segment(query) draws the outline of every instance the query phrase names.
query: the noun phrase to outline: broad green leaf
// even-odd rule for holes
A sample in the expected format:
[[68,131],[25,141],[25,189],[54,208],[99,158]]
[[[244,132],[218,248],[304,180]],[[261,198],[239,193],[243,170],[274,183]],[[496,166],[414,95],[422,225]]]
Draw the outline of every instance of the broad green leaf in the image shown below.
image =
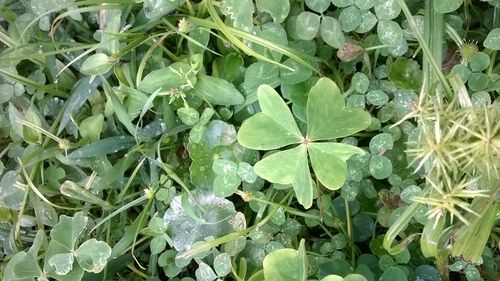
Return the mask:
[[42,244],[43,239],[46,239],[44,232],[40,229],[36,234],[35,238],[31,247],[27,252],[19,252],[13,256],[5,266],[3,270],[3,280],[30,281],[34,280],[35,278],[44,275],[38,263],[38,253]]
[[216,279],[217,279],[217,277],[215,273],[211,267],[205,263],[204,262],[200,262],[198,266],[198,268],[195,272],[196,279],[202,281],[212,281]]
[[264,273],[264,277],[266,281],[306,281],[300,273],[301,269],[301,262],[295,249],[279,249],[268,254],[264,259],[263,263]]
[[333,17],[326,16],[321,19],[320,33],[323,40],[330,46],[337,49],[342,47],[345,43],[345,39],[344,35],[342,31],[342,27],[340,23],[337,19]]
[[376,106],[382,106],[389,102],[389,97],[384,91],[380,90],[371,90],[373,91],[369,91],[366,95],[366,98],[369,103]]
[[495,28],[490,31],[483,43],[483,45],[486,49],[487,48],[494,50],[500,50],[500,28]]
[[467,82],[467,84],[472,91],[481,91],[485,89],[488,85],[490,80],[488,76],[484,73],[481,73],[473,72],[470,76]]
[[369,145],[369,149],[372,154],[379,154],[379,153],[387,150],[391,150],[393,148],[393,144],[394,142],[392,137],[393,136],[388,133],[380,133],[382,134],[375,135],[370,141]]
[[490,56],[483,52],[477,52],[470,58],[469,65],[470,69],[474,72],[481,72],[485,70],[490,64]]
[[256,181],[257,177],[257,175],[255,174],[253,166],[245,162],[241,162],[238,164],[238,168],[237,173],[241,180],[246,182],[249,183],[253,183]]
[[207,47],[210,37],[210,32],[206,29],[202,28],[198,28],[191,31],[190,30],[189,37],[193,40],[197,42],[194,42],[190,40],[189,40],[187,44],[191,55],[198,54],[202,54],[206,49],[206,45]]
[[85,75],[102,75],[108,72],[113,66],[113,64],[110,59],[106,54],[102,53],[96,53],[86,58],[86,59],[83,63],[80,69],[80,72]]
[[196,79],[194,73],[189,73],[191,67],[188,63],[182,62],[177,62],[170,65],[166,68],[161,69],[152,71],[145,76],[142,80],[138,86],[138,89],[144,92],[148,93],[152,93],[158,91],[166,91],[186,85],[188,80]]
[[48,263],[49,265],[54,267],[55,269],[55,273],[59,275],[67,275],[73,268],[74,257],[72,253],[62,253],[58,254],[54,254],[48,258]]
[[244,121],[238,133],[238,142],[244,146],[252,149],[263,150],[267,150],[276,149],[287,145],[301,142],[303,138],[288,107],[276,91],[269,86],[265,85],[259,87],[257,95],[262,112],[258,113]]
[[339,189],[344,183],[347,176],[347,169],[346,160],[355,154],[364,154],[364,151],[360,148],[349,145],[337,143],[310,143],[308,146],[308,150],[314,172],[319,181],[326,187],[331,190]]
[[342,10],[339,15],[339,20],[341,24],[343,32],[350,32],[357,28],[361,23],[361,13],[359,9],[355,6],[349,6],[349,7],[342,9]]
[[225,80],[211,76],[201,74],[196,77],[198,78],[194,88],[196,94],[200,95],[203,99],[212,104],[223,105],[238,105],[244,103],[244,98],[234,85],[230,83]]
[[110,246],[106,243],[102,241],[98,241],[94,238],[91,238],[80,245],[80,246],[74,253],[74,255],[79,264],[85,271],[89,272],[98,273],[102,271],[105,267],[107,263],[107,259],[111,256],[111,250]]
[[104,118],[103,114],[97,114],[88,117],[81,122],[79,128],[80,133],[83,139],[90,141],[95,141],[99,139],[101,134],[102,128],[103,128]]
[[219,277],[225,276],[229,274],[231,272],[232,266],[231,260],[230,256],[226,253],[221,253],[215,257],[213,264],[215,271]]
[[392,173],[393,169],[392,164],[389,158],[386,157],[381,155],[373,155],[370,159],[369,165],[369,169],[372,176],[377,179],[384,179],[389,177]]
[[[288,45],[288,40],[286,31],[280,23],[269,22],[254,28],[254,34],[263,39],[268,41],[270,44],[274,44],[281,47],[282,46],[284,47]],[[283,53],[276,51],[272,50],[265,46],[258,44],[252,44],[252,49],[261,54],[275,61],[281,61]],[[273,64],[272,65],[277,66]]]
[[241,182],[236,174],[237,173],[227,173],[229,174],[217,175],[215,178],[213,185],[213,191],[216,196],[223,197],[227,197],[232,195],[237,189]]
[[186,1],[184,0],[144,0],[143,4],[145,16],[150,19],[157,19],[173,11],[179,6]]
[[252,17],[255,10],[253,2],[250,0],[223,0],[220,4],[220,9],[224,15],[229,16],[233,23],[233,27],[249,32],[253,29],[253,21]]
[[344,278],[340,276],[336,275],[329,275],[325,277],[320,280],[321,281],[344,281]]
[[328,8],[330,6],[331,2],[330,0],[305,0],[305,3],[307,7],[316,12],[321,13],[325,12]]
[[393,21],[389,20],[382,20],[378,22],[377,30],[378,36],[381,43],[392,47],[401,45],[404,40],[403,36],[403,32],[399,24]]
[[279,77],[280,77],[282,83],[291,84],[295,84],[306,81],[308,79],[312,76],[312,70],[294,60],[295,59],[288,58],[283,64],[291,68],[292,70],[281,68]]
[[304,40],[309,41],[315,38],[319,29],[320,25],[320,17],[316,14],[306,11],[304,11],[297,16],[296,21],[296,34],[300,39]]
[[[41,138],[41,133],[40,131],[33,128],[27,126],[23,126],[23,136],[24,140],[28,143],[36,143],[40,142]],[[42,127],[41,118],[40,114],[38,112],[34,106],[30,106],[27,110],[24,117],[25,121],[38,127]]]
[[450,13],[456,10],[463,4],[463,0],[442,0],[440,1],[434,1],[433,3],[433,7],[435,12],[444,14],[445,13]]
[[349,6],[353,4],[354,4],[354,0],[331,0],[331,1],[335,6],[340,7],[340,8]]
[[[176,196],[172,201],[169,208],[165,213],[164,217],[164,221],[170,233],[174,248],[178,251],[182,251],[192,249],[194,243],[205,239],[209,237],[217,238],[234,232],[233,227],[230,223],[236,214],[234,205],[230,200],[215,196],[213,193],[198,191],[192,192],[184,206],[181,202],[181,196]],[[196,208],[197,214],[201,220],[194,220],[186,211],[186,204]]]
[[15,210],[19,210],[22,206],[26,192],[25,188],[20,186],[16,185],[17,182],[21,182],[21,178],[16,171],[7,171],[3,176],[0,182],[0,207]]
[[301,145],[294,148],[277,152],[262,159],[254,165],[254,169],[257,175],[273,183],[286,184],[292,184],[295,176],[299,167],[299,162],[303,160],[306,154],[306,150],[305,146]]
[[199,121],[199,112],[195,109],[191,107],[182,107],[177,110],[177,114],[183,123],[189,126],[191,126],[195,124]]
[[270,14],[273,19],[274,23],[281,23],[285,20],[289,13],[290,9],[290,5],[289,0],[276,0],[272,1],[266,0],[256,0],[256,5],[257,9],[261,12],[266,12]]
[[361,15],[361,22],[357,27],[354,32],[361,33],[365,33],[369,31],[377,24],[378,20],[376,16],[369,10],[362,10],[360,11]]
[[281,81],[279,77],[279,69],[276,65],[266,62],[261,61],[252,64],[248,67],[245,73],[245,80],[242,86],[245,95],[247,100],[246,104],[251,104],[257,101],[257,91],[260,86],[266,84],[272,87],[278,86]]
[[389,281],[398,280],[404,281],[408,280],[406,275],[404,271],[400,268],[395,266],[392,266],[385,270],[383,274],[380,276],[379,281]]
[[371,9],[374,6],[375,2],[374,0],[355,0],[355,5],[359,8],[365,10]]
[[401,11],[401,8],[398,2],[398,0],[373,0],[375,1],[374,6],[375,13],[379,20],[390,20],[394,19],[398,16]]
[[131,147],[135,144],[135,138],[128,136],[114,136],[111,137],[95,141],[80,148],[72,152],[68,156],[68,158],[84,158],[93,157],[115,153],[121,150],[127,149]]
[[164,251],[166,247],[166,243],[167,243],[164,237],[160,235],[161,236],[155,236],[150,242],[150,246],[151,254],[156,255]]
[[371,118],[368,112],[355,109],[345,108],[344,100],[336,84],[328,78],[321,78],[313,87],[310,91],[307,106],[307,140],[312,141],[331,139],[348,136],[367,128],[371,122]]
[[415,61],[411,59],[405,58],[398,58],[390,65],[389,74],[389,80],[397,86],[401,88],[408,89],[417,90],[422,86],[423,73],[419,68],[419,64]]

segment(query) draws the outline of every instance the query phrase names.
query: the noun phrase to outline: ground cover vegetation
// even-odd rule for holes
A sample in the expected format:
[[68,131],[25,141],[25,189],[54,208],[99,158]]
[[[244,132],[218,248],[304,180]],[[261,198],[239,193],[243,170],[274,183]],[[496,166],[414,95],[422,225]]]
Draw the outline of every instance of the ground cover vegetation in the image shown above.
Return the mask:
[[47,280],[212,280],[267,281],[499,280],[500,122],[500,0],[227,0],[0,0],[0,279],[8,281]]

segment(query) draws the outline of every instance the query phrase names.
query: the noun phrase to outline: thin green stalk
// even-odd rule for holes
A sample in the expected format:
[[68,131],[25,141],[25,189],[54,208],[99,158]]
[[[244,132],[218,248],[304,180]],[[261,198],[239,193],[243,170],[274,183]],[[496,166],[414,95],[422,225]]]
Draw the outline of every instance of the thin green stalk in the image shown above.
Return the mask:
[[427,85],[424,85],[427,91],[431,88],[433,84],[439,80],[439,75],[435,69],[433,71],[431,59],[440,66],[438,71],[441,72],[441,66],[443,59],[443,51],[442,49],[443,43],[444,23],[443,14],[436,13],[433,8],[433,4],[435,0],[427,0],[425,3],[425,9],[424,11],[425,15],[424,34],[426,41],[428,44],[431,52],[432,58],[424,56],[423,65],[424,80]]
[[434,70],[435,74],[442,85],[447,95],[451,97],[452,95],[451,89],[448,82],[445,77],[442,71],[441,66],[441,62],[438,64],[434,58],[433,53],[426,42],[419,30],[415,21],[409,9],[404,0],[398,0],[402,10],[408,22],[408,23],[421,47],[424,54],[430,64],[431,68]]

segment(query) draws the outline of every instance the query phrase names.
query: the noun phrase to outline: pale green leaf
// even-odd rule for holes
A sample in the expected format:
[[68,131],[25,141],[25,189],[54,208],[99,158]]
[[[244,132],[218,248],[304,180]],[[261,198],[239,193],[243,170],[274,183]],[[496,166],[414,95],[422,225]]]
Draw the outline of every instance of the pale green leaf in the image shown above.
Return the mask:
[[435,12],[444,14],[445,13],[450,13],[456,10],[463,4],[463,0],[441,0],[439,1],[433,1],[433,5],[434,9]]
[[344,100],[336,84],[328,78],[321,78],[313,87],[310,91],[307,106],[307,138],[309,141],[324,140],[348,136],[367,128],[371,122],[370,114],[361,110],[349,108],[345,108]]
[[91,238],[80,245],[80,246],[74,253],[76,259],[80,265],[85,271],[89,272],[98,273],[102,271],[105,267],[107,263],[107,259],[111,256],[111,247],[106,243],[102,241],[98,241],[94,238]]
[[200,95],[203,99],[212,104],[223,105],[236,105],[244,103],[244,98],[234,85],[226,81],[226,80],[211,76],[203,75],[201,74],[197,76],[197,81],[194,88],[196,94]]
[[239,143],[248,148],[260,150],[267,150],[276,149],[287,145],[301,142],[303,138],[288,107],[283,100],[274,89],[266,85],[262,85],[258,90],[257,94],[262,112],[258,113],[244,121],[238,133],[238,139]]
[[309,41],[315,38],[319,29],[320,25],[320,17],[316,14],[306,11],[304,11],[297,16],[296,21],[296,34],[300,39],[304,40]]
[[234,27],[248,32],[252,30],[253,26],[253,19],[252,17],[255,10],[253,2],[250,0],[224,0],[220,2],[220,8],[223,14],[229,17],[232,21]]
[[316,176],[323,185],[329,189],[334,190],[339,189],[345,182],[347,175],[347,169],[346,160],[355,154],[363,154],[364,152],[362,149],[349,145],[338,143],[310,143],[308,146],[308,150],[314,172]]
[[345,39],[340,22],[335,18],[326,16],[321,19],[320,33],[323,40],[330,46],[337,49],[342,47],[345,43]]
[[301,145],[291,149],[277,152],[271,155],[264,158],[258,162],[254,165],[254,169],[257,175],[273,183],[286,184],[291,184],[293,183],[296,172],[299,168],[299,161],[302,161],[306,152],[305,146]]
[[267,0],[256,0],[256,5],[257,9],[261,12],[266,12],[270,14],[273,19],[273,21],[277,23],[281,23],[285,20],[289,13],[290,9],[290,5],[289,0],[275,0],[271,1]]
[[57,254],[53,255],[48,258],[48,263],[55,268],[55,273],[59,275],[65,275],[69,273],[73,268],[74,257],[72,253],[60,253],[62,254]]
[[286,248],[288,249],[279,249],[268,254],[264,259],[263,264],[264,272],[264,276],[265,280],[282,281],[306,281],[302,277],[300,273],[301,267],[301,261],[300,261],[296,250]]
[[9,171],[5,173],[0,181],[0,207],[5,208],[16,210],[20,209],[24,200],[26,189],[20,186],[16,185],[16,181],[17,182],[21,181],[21,177],[17,173],[16,171]]
[[500,50],[500,28],[496,28],[492,30],[491,30],[486,38],[483,43],[483,45],[486,49],[487,48],[494,50]]

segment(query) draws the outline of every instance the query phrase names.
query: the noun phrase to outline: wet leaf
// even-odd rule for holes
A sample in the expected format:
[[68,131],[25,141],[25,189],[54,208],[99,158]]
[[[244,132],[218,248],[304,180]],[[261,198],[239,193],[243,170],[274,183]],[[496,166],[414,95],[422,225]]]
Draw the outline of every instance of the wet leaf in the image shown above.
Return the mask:
[[270,14],[273,19],[273,21],[277,23],[281,23],[285,20],[289,13],[290,9],[290,5],[289,0],[278,0],[274,1],[262,0],[257,0],[256,5],[257,9],[261,12],[266,12]]

